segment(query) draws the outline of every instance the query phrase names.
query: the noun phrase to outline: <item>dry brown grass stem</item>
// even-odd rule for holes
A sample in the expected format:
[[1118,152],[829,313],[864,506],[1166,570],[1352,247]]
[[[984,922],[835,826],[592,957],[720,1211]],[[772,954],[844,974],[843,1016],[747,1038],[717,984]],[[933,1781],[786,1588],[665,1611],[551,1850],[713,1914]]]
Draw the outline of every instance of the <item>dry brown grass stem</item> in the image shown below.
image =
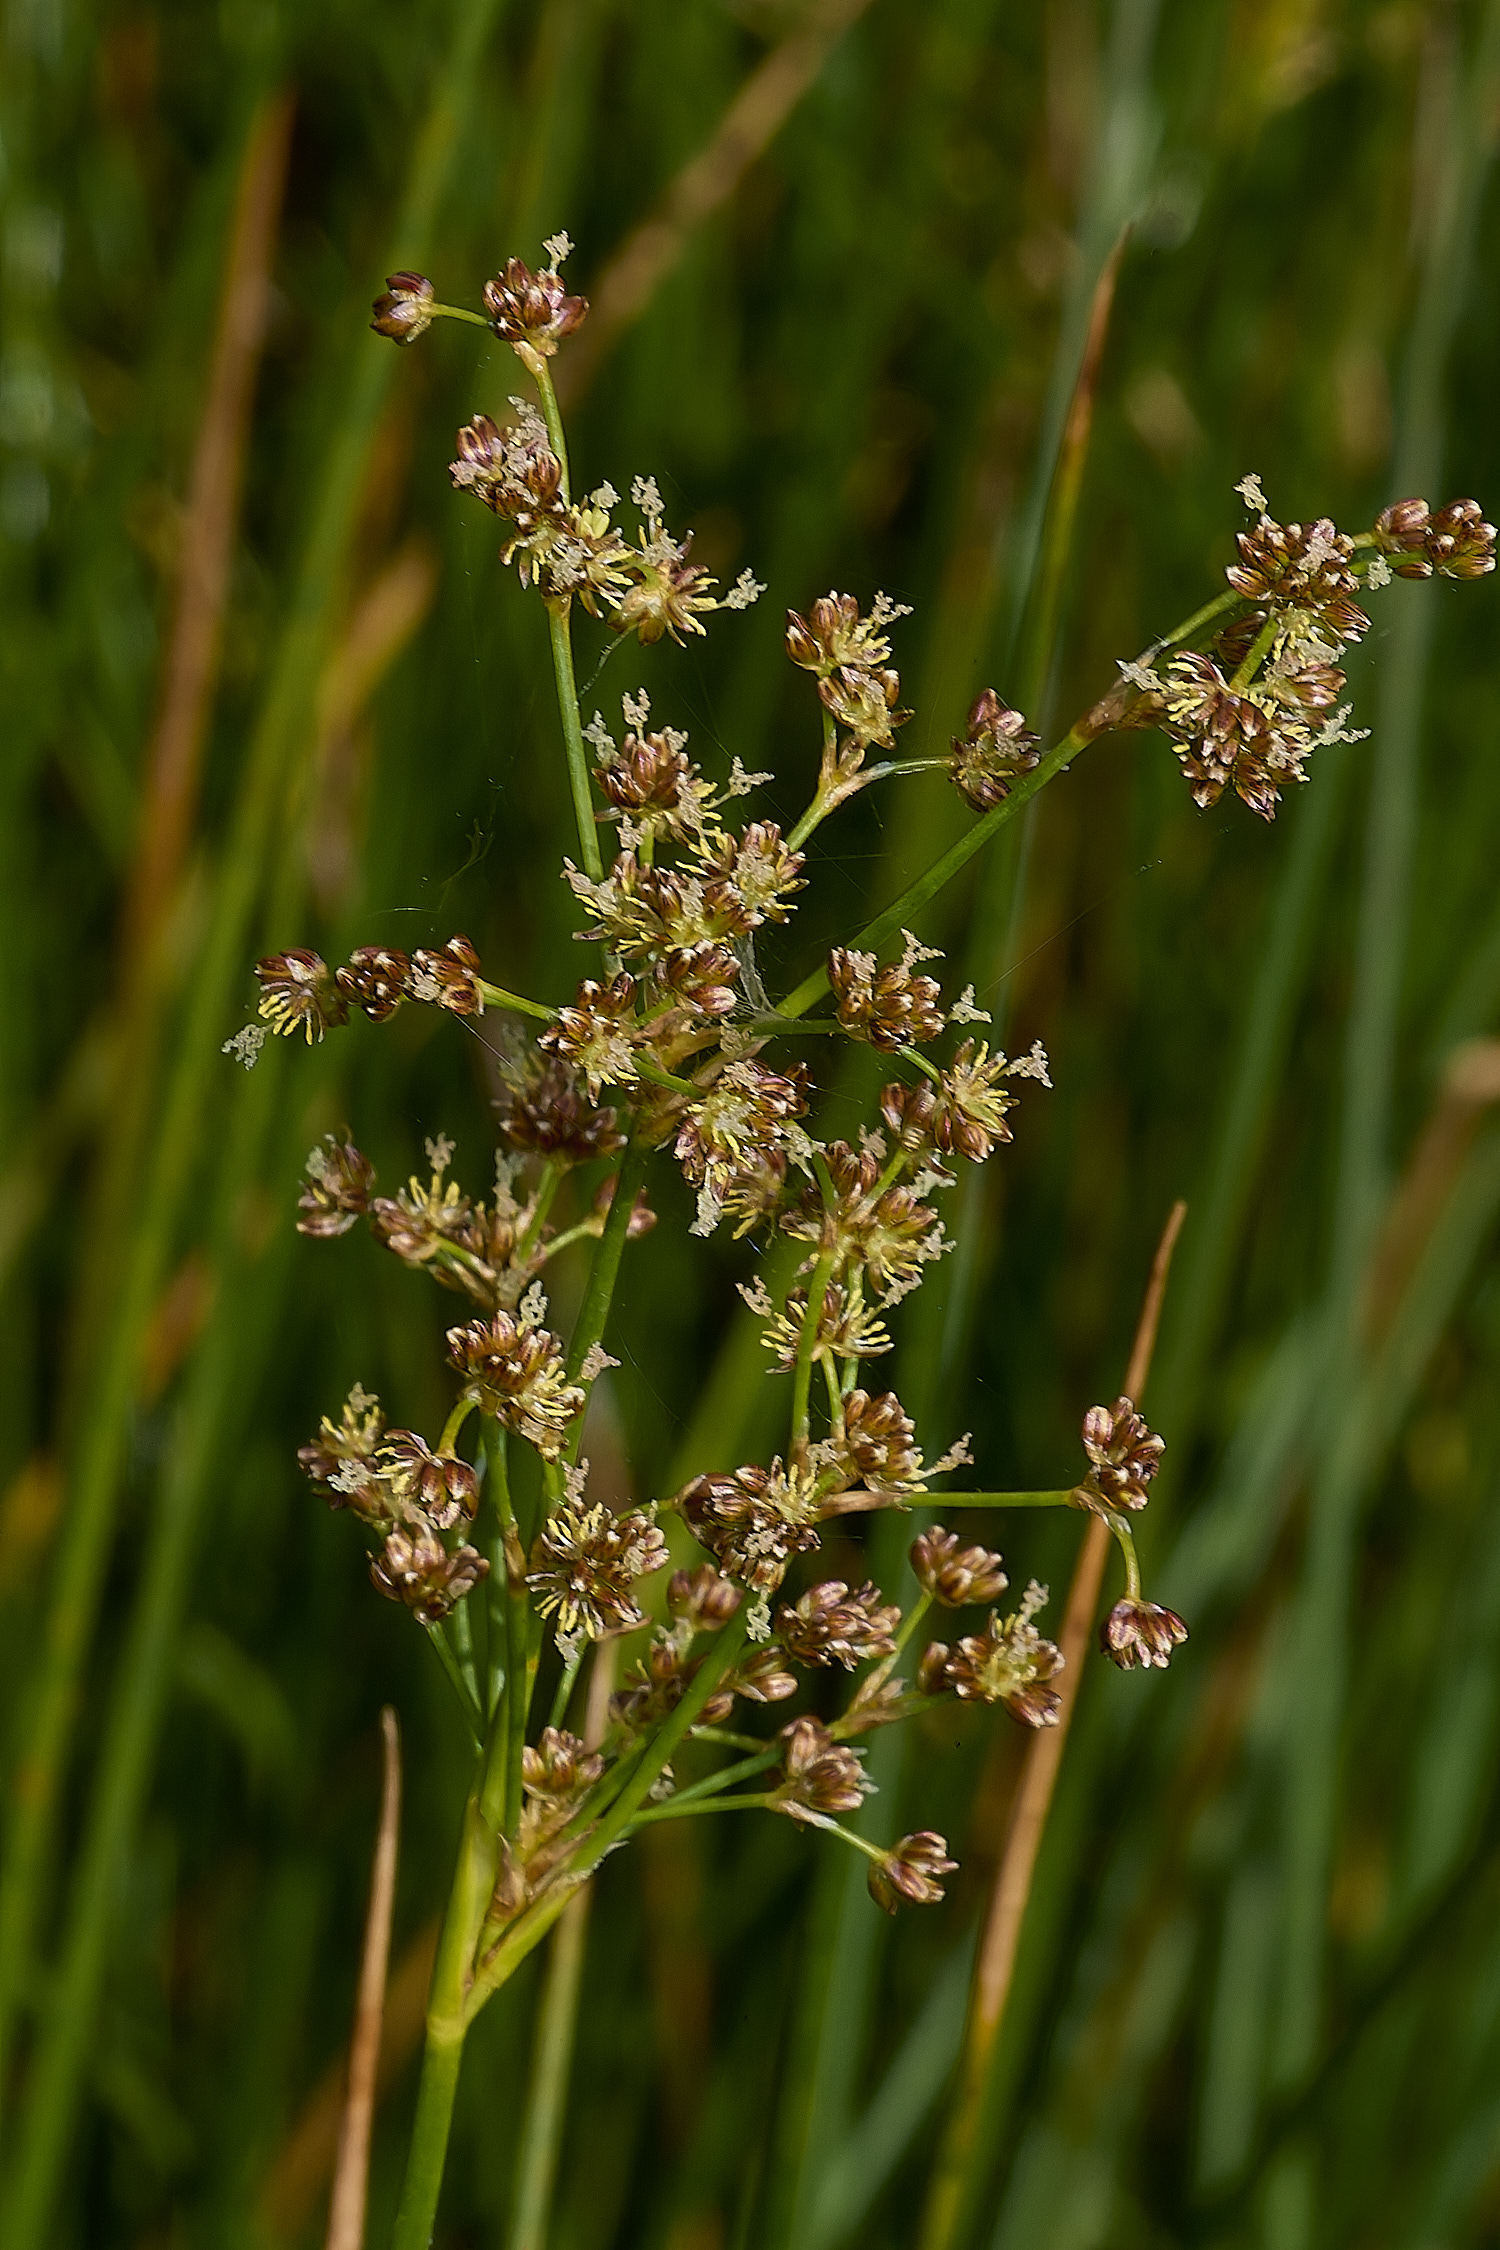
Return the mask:
[[363,2250],[370,2144],[377,2085],[397,1864],[401,1786],[399,1733],[394,1709],[382,1708],[383,1780],[380,1822],[375,1853],[345,2097],[326,2238],[326,2250]]
[[1420,1258],[1442,1214],[1486,1111],[1500,1102],[1500,1039],[1476,1038],[1462,1043],[1448,1056],[1438,1096],[1394,1194],[1384,1227],[1372,1258],[1364,1308],[1365,1332],[1372,1346],[1382,1341]]
[[270,272],[286,176],[294,103],[290,92],[267,98],[251,125],[239,179],[207,387],[183,518],[175,605],[162,684],[160,705],[146,764],[139,841],[127,895],[125,921],[127,957],[139,970],[167,916],[196,812],[203,746],[219,658],[257,369],[262,349]]
[[585,389],[617,338],[639,315],[681,254],[692,231],[731,198],[748,168],[759,157],[817,77],[834,46],[864,12],[870,0],[824,0],[810,9],[806,22],[773,49],[742,86],[709,142],[676,174],[655,212],[629,235],[591,292],[590,318],[555,371],[559,396],[565,405]]
[[[947,2250],[958,2222],[969,2153],[979,2121],[989,2067],[1006,2007],[1031,1886],[1086,1659],[1111,1536],[1103,1521],[1091,1516],[1071,1580],[1059,1642],[1065,1661],[1059,1680],[1060,1705],[1056,1726],[1036,1730],[1028,1741],[975,1965],[958,2087],[947,2145],[924,2229],[923,2250]],[[1138,1403],[1148,1380],[1171,1262],[1187,1206],[1179,1199],[1172,1208],[1155,1253],[1125,1378],[1125,1394]]]

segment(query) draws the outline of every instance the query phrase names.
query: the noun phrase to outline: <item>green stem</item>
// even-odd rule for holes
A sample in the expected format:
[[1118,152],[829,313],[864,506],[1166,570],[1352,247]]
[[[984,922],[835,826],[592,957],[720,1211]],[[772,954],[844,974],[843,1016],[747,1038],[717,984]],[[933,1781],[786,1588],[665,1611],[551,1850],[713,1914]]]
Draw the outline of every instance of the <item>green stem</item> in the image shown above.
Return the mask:
[[748,1809],[763,1809],[775,1807],[779,1801],[773,1792],[725,1798],[712,1797],[689,1799],[685,1796],[675,1796],[662,1805],[652,1807],[636,1816],[632,1824],[632,1833],[647,1825],[675,1818]]
[[[729,1766],[718,1769],[700,1781],[677,1791],[671,1800],[672,1804],[689,1804],[718,1794],[733,1784],[767,1770],[781,1762],[780,1748],[767,1748]],[[704,1734],[694,1740],[705,1739]]]
[[1248,686],[1271,647],[1281,626],[1281,619],[1273,609],[1229,683],[1231,693],[1240,693]]
[[944,1492],[926,1495],[928,1503],[945,1510],[955,1507],[974,1508],[981,1507],[1010,1509],[1078,1506],[1075,1487],[1057,1491],[1017,1492]]
[[549,1716],[548,1724],[555,1729],[562,1727],[582,1663],[584,1651],[581,1646],[574,1657],[567,1663],[559,1680]]
[[638,1052],[634,1057],[634,1066],[640,1077],[673,1092],[700,1099],[703,1092],[702,1087],[676,1076]]
[[484,1819],[477,1797],[472,1795],[466,1804],[457,1863],[434,1967],[418,2103],[391,2250],[429,2250],[444,2167],[467,2018],[466,2005],[474,1947],[494,1887],[497,1855],[495,1836]]
[[544,355],[535,352],[526,362],[540,395],[550,445],[560,464],[562,498],[566,503],[570,500],[570,477],[566,437],[559,404],[548,363]]
[[476,1714],[480,1711],[480,1697],[476,1665],[472,1619],[466,1598],[457,1604],[443,1623],[441,1629],[456,1661]]
[[721,1680],[738,1659],[747,1640],[742,1612],[726,1625],[715,1648],[708,1654],[685,1694],[644,1750],[637,1768],[610,1811],[586,1841],[590,1869],[598,1865],[610,1847],[628,1830],[639,1807]]
[[603,871],[591,791],[587,752],[582,733],[571,645],[570,603],[561,608],[547,607],[548,627],[570,784],[584,871],[592,880],[599,880]]
[[1132,1533],[1126,1520],[1114,1510],[1100,1510],[1101,1515],[1120,1547],[1125,1567],[1127,1599],[1138,1601],[1142,1598],[1142,1586],[1138,1558]]
[[431,302],[426,309],[430,318],[450,318],[489,329],[492,325],[485,316],[468,309],[435,302]]
[[[609,1315],[631,1218],[645,1175],[650,1150],[633,1132],[616,1177],[616,1191],[592,1262],[588,1282],[567,1355],[566,1373],[574,1382],[593,1347],[601,1341]],[[569,1459],[575,1459],[582,1429],[581,1417],[569,1449]]]
[[572,1898],[555,1929],[536,2039],[519,2152],[517,2188],[509,2250],[546,2250],[549,2218],[561,2144],[569,2070],[574,2043],[589,1915],[589,1892],[585,1889]]
[[531,1214],[517,1243],[514,1258],[518,1264],[528,1256],[538,1240],[560,1186],[566,1167],[558,1158],[550,1157],[545,1160],[532,1202]]
[[430,1642],[459,1700],[476,1745],[482,1745],[484,1738],[484,1724],[473,1687],[467,1679],[440,1623],[433,1623],[425,1628]]
[[820,1327],[834,1263],[834,1253],[828,1253],[818,1261],[809,1286],[807,1307],[798,1344],[791,1416],[791,1451],[795,1455],[800,1447],[805,1447],[809,1432],[811,1375],[817,1335]]
[[481,978],[476,980],[485,1005],[499,1007],[550,1022],[555,1018],[556,1010],[541,1003],[535,1002]]
[[440,1436],[437,1451],[443,1454],[453,1454],[460,1434],[475,1406],[476,1402],[472,1395],[464,1394],[457,1400],[446,1421]]

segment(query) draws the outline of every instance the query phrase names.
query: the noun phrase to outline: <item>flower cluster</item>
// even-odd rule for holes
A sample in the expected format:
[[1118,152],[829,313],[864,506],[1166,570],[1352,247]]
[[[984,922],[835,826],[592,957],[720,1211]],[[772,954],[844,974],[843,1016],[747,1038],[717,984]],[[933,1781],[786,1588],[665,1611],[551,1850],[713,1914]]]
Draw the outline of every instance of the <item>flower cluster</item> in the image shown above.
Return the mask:
[[1039,1634],[1031,1620],[1048,1600],[1048,1590],[1032,1580],[1018,1609],[1006,1618],[993,1611],[983,1634],[962,1638],[954,1647],[935,1641],[923,1652],[918,1671],[919,1686],[928,1695],[951,1691],[962,1700],[1002,1705],[1017,1722],[1032,1728],[1056,1725],[1062,1698],[1048,1683],[1064,1669],[1062,1650]]
[[310,1480],[326,1487],[331,1506],[348,1509],[382,1541],[370,1564],[371,1579],[379,1591],[410,1608],[421,1622],[432,1626],[445,1617],[488,1572],[488,1561],[469,1545],[446,1546],[441,1534],[475,1515],[479,1483],[473,1468],[455,1455],[432,1449],[418,1433],[404,1429],[386,1429],[376,1397],[355,1386],[337,1423],[324,1416],[316,1439],[299,1449],[299,1463]]
[[587,1507],[570,1497],[546,1519],[533,1549],[526,1585],[537,1596],[536,1609],[542,1617],[556,1616],[559,1631],[596,1640],[640,1627],[647,1620],[634,1595],[637,1583],[664,1568],[669,1558],[665,1540],[650,1516],[638,1510],[616,1515],[600,1504]]
[[359,947],[336,972],[314,951],[297,948],[259,960],[254,971],[261,990],[258,1013],[276,1035],[290,1035],[301,1030],[309,1044],[322,1040],[327,1030],[347,1023],[351,1004],[378,1022],[388,1019],[405,998],[428,1003],[460,1015],[483,1014],[486,991],[478,955],[468,938],[458,934],[438,951],[419,949],[411,955],[391,947]]

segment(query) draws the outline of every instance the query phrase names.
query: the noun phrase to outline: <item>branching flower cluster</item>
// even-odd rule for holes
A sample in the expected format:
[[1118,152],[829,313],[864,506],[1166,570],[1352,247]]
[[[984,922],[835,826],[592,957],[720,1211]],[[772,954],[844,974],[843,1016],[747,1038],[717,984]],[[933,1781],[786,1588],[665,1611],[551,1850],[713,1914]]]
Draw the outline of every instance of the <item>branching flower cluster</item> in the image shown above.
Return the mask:
[[[1477,577],[1493,567],[1494,533],[1473,503],[1398,502],[1362,535],[1272,520],[1254,479],[1227,593],[1152,650],[1051,750],[991,688],[978,695],[947,757],[892,758],[906,711],[891,638],[905,607],[833,591],[787,617],[786,653],[812,681],[806,811],[789,829],[737,809],[771,774],[703,771],[683,731],[655,721],[644,692],[624,695],[618,725],[579,710],[570,644],[576,609],[643,643],[700,635],[713,612],[746,609],[762,590],[748,571],[723,595],[667,523],[654,479],[634,477],[628,528],[610,483],[576,499],[549,363],[589,309],[561,280],[565,236],[535,273],[515,257],[484,288],[482,314],[441,305],[425,276],[394,274],[374,311],[377,332],[407,345],[445,316],[480,322],[513,350],[538,392],[460,430],[451,481],[503,524],[501,555],[547,610],[579,856],[562,867],[593,957],[571,993],[537,1001],[492,980],[467,936],[415,953],[364,945],[338,968],[300,947],[259,962],[259,1019],[228,1044],[249,1065],[267,1032],[319,1040],[360,1012],[379,1025],[406,1004],[530,1021],[535,1037],[508,1065],[492,1186],[481,1198],[458,1185],[447,1139],[427,1143],[427,1170],[381,1196],[373,1164],[346,1136],[327,1136],[309,1156],[297,1225],[312,1238],[341,1236],[363,1219],[382,1248],[471,1302],[446,1339],[453,1407],[435,1441],[384,1424],[377,1401],[358,1388],[300,1456],[306,1473],[367,1529],[374,1584],[426,1626],[474,1734],[478,1759],[453,1907],[465,1940],[442,1955],[432,2023],[465,2026],[611,1848],[646,1822],[755,1804],[861,1851],[879,1905],[935,1904],[955,1863],[931,1830],[877,1848],[853,1825],[868,1789],[859,1737],[947,1703],[999,1707],[1026,1730],[1059,1722],[1065,1653],[1038,1628],[1048,1591],[1032,1580],[1012,1605],[1001,1555],[931,1522],[909,1546],[918,1593],[906,1615],[875,1582],[819,1575],[826,1528],[875,1511],[1069,1505],[1107,1525],[1124,1558],[1126,1589],[1101,1626],[1101,1648],[1120,1668],[1165,1666],[1187,1627],[1143,1595],[1132,1529],[1165,1450],[1128,1397],[1085,1413],[1078,1481],[1041,1495],[944,1488],[972,1458],[966,1437],[929,1462],[909,1411],[869,1368],[893,1348],[889,1317],[951,1247],[942,1198],[1010,1142],[1022,1094],[1051,1084],[1041,1043],[1015,1058],[985,1039],[974,989],[945,994],[937,953],[902,926],[901,904],[837,946],[779,1006],[768,1001],[758,947],[794,938],[812,834],[857,792],[897,772],[943,772],[988,834],[1107,726],[1163,728],[1201,806],[1231,790],[1267,819],[1318,745],[1346,737],[1340,652],[1369,626],[1361,601],[1394,576]],[[674,1163],[695,1201],[692,1229],[791,1247],[741,1290],[786,1399],[786,1439],[770,1458],[702,1469],[676,1492],[618,1512],[592,1491],[581,1449],[623,1250],[652,1224],[646,1178]],[[826,1137],[804,1036],[873,1047],[890,1074],[856,1139]],[[592,1270],[571,1335],[553,1332],[541,1277],[554,1257],[592,1245]],[[585,1738],[569,1730],[602,1644],[626,1642],[606,1716]],[[757,1714],[807,1693],[815,1706],[766,1732]],[[969,1624],[948,1641],[922,1634],[934,1606]]]

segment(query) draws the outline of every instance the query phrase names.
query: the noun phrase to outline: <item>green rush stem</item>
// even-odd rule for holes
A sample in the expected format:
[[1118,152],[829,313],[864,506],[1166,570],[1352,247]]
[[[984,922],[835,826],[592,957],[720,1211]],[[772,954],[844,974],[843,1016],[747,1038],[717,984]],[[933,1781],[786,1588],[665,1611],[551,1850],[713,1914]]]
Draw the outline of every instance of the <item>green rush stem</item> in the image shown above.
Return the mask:
[[[507,1435],[497,1418],[486,1416],[483,1423],[487,1497],[496,1521],[486,1588],[491,1698],[490,1719],[481,1802],[484,1816],[495,1830],[503,1828],[508,1789],[507,1782],[511,1704],[517,1676],[515,1653],[511,1644],[511,1612],[505,1531],[515,1523],[509,1488]],[[497,1653],[504,1649],[503,1688],[496,1695]]]
[[518,1263],[532,1250],[539,1237],[559,1188],[566,1167],[553,1156],[545,1160],[537,1187],[531,1215],[517,1244],[514,1259]]
[[[568,1379],[575,1382],[593,1347],[601,1341],[609,1316],[631,1218],[644,1179],[649,1156],[647,1145],[632,1131],[616,1177],[616,1189],[590,1269],[589,1278],[565,1362]],[[583,1425],[580,1415],[568,1448],[568,1459],[576,1461]]]
[[834,1262],[833,1252],[818,1260],[809,1286],[807,1307],[798,1344],[791,1415],[790,1447],[793,1455],[806,1443],[809,1430],[811,1374],[817,1335],[821,1322]]
[[773,1793],[758,1793],[739,1797],[690,1799],[675,1796],[665,1804],[655,1806],[637,1815],[632,1823],[631,1832],[635,1832],[644,1826],[675,1818],[748,1809],[774,1808],[778,1800]]
[[926,1496],[930,1505],[946,1510],[953,1507],[1010,1509],[1077,1506],[1075,1487],[1060,1491],[955,1493],[946,1491]]
[[1214,598],[1169,632],[1152,643],[1139,661],[1147,665],[1163,650],[1176,646],[1191,638],[1205,625],[1239,603],[1243,598],[1231,590]]
[[707,1655],[682,1698],[647,1745],[636,1769],[613,1806],[585,1842],[590,1868],[597,1866],[613,1843],[626,1833],[654,1783],[724,1676],[739,1658],[747,1639],[742,1612],[726,1625],[715,1648]]
[[475,1658],[473,1625],[467,1597],[457,1603],[440,1627],[454,1656],[476,1714],[482,1710]]
[[907,1644],[933,1604],[934,1596],[924,1588],[901,1625],[897,1635],[894,1649],[872,1672],[862,1684],[862,1691],[870,1692],[883,1685],[894,1671]]
[[559,2159],[588,1928],[590,1893],[585,1887],[572,1897],[558,1922],[550,1956],[538,2023],[518,2158],[518,2178],[508,2250],[546,2250],[549,2218]]
[[467,2020],[466,2007],[474,1948],[494,1886],[498,1850],[493,1832],[483,1817],[477,1795],[471,1795],[466,1805],[455,1874],[444,1919],[428,2003],[426,2036],[417,2106],[399,2207],[392,2239],[392,2250],[429,2250],[444,2167]]
[[476,1745],[483,1746],[485,1729],[475,1690],[454,1652],[440,1622],[426,1626],[427,1635],[442,1667],[457,1695]]
[[825,784],[833,772],[837,730],[832,713],[822,707],[822,755],[819,783],[813,799],[787,838],[788,848],[799,849],[833,808],[826,801]]
[[465,1424],[477,1403],[471,1395],[463,1395],[456,1402],[444,1425],[437,1450],[441,1454],[452,1454]]
[[591,880],[600,880],[603,869],[591,792],[587,753],[582,732],[572,654],[569,605],[560,610],[547,605],[548,626],[560,715],[563,729],[570,787],[575,811],[584,872]]
[[641,1077],[652,1083],[674,1092],[694,1097],[701,1097],[702,1088],[670,1073],[638,1052],[633,1059],[636,1070]]
[[1123,1518],[1113,1511],[1103,1511],[1103,1519],[1120,1547],[1126,1571],[1126,1599],[1140,1601],[1142,1592],[1139,1564],[1132,1532]]
[[489,329],[492,325],[486,317],[469,309],[433,302],[426,308],[430,318],[450,318]]
[[478,979],[479,990],[486,1006],[498,1007],[548,1021],[553,1020],[556,1014],[555,1009],[513,993],[486,980]]
[[1249,684],[1272,645],[1281,626],[1281,618],[1273,609],[1229,683],[1230,693],[1241,693]]
[[559,462],[561,471],[561,495],[565,503],[571,500],[570,477],[566,437],[559,404],[548,364],[544,354],[534,353],[525,361],[540,394],[550,444]]
[[[1017,779],[1006,798],[980,818],[976,824],[849,942],[858,950],[874,950],[908,923],[930,902],[1004,824],[1012,818],[1095,737],[1077,731],[1085,722],[1081,720],[1046,755],[1031,772]],[[830,986],[826,965],[811,973],[778,1007],[776,1013],[793,1017],[803,1015]]]
[[[735,1764],[718,1769],[700,1781],[674,1793],[671,1803],[687,1805],[717,1794],[731,1785],[767,1770],[781,1761],[780,1749],[763,1749]],[[695,1741],[705,1739],[706,1732],[695,1737]]]
[[560,1728],[563,1724],[582,1662],[584,1650],[580,1648],[573,1658],[566,1664],[554,1696],[548,1722],[553,1729]]

